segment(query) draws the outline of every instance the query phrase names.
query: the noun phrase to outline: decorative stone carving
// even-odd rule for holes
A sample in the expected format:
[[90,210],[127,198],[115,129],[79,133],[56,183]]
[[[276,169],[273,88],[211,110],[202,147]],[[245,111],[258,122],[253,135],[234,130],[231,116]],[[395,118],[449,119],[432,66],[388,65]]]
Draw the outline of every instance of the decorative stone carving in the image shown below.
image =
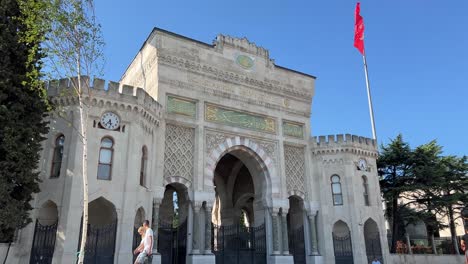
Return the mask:
[[[232,138],[236,136],[237,135],[232,134],[222,133],[210,132],[206,134],[205,143],[206,147],[205,149],[206,153],[209,153],[219,145],[226,141],[228,138]],[[277,155],[277,144],[272,142],[264,141],[257,139],[251,139],[261,147],[272,160],[276,165]]]
[[286,174],[286,180],[288,193],[296,190],[300,191],[304,193],[304,185],[305,181],[304,178],[305,170],[305,166],[304,147],[298,147],[294,146],[284,145],[284,154]]
[[219,123],[238,127],[252,130],[265,132],[272,133],[276,133],[276,121],[274,118],[250,113],[238,110],[235,110],[209,104],[205,104],[205,120],[207,121]]
[[173,96],[167,96],[167,112],[186,116],[196,119],[196,103],[193,101]]
[[304,128],[303,130],[304,125],[300,123],[291,122],[287,121],[283,121],[283,135],[303,139],[304,135]]
[[166,124],[165,144],[164,167],[164,177],[179,176],[191,180],[193,176],[193,171],[194,133],[194,129],[170,124]]

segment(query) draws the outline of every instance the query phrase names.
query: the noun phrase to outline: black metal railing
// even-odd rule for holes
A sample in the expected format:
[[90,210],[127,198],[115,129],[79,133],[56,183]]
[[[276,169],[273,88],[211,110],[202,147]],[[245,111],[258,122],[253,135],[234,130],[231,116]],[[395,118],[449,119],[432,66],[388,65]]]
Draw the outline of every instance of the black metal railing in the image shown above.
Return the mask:
[[57,221],[53,224],[49,225],[44,225],[40,224],[38,220],[36,220],[34,232],[32,248],[31,249],[30,264],[48,264],[52,263],[52,260],[54,252],[56,238],[57,226]]

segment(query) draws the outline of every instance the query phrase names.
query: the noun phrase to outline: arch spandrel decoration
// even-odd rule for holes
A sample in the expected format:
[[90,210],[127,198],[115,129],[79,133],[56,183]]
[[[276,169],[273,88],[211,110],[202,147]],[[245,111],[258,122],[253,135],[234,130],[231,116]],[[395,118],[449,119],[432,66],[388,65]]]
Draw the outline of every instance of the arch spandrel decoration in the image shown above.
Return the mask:
[[251,139],[239,136],[229,137],[211,149],[206,158],[205,170],[204,185],[209,188],[214,188],[214,171],[219,160],[227,153],[236,150],[245,152],[256,161],[258,168],[266,177],[269,182],[271,194],[279,194],[280,190],[279,188],[280,182],[276,174],[276,170],[274,160],[263,150],[262,146]]

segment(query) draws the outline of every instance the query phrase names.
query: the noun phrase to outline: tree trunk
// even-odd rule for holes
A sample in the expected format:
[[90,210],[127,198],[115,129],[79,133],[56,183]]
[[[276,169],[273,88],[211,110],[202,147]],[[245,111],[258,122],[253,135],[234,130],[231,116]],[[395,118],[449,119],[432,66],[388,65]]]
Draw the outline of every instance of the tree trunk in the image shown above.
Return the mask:
[[87,238],[88,220],[88,194],[87,159],[87,111],[85,111],[83,102],[82,93],[83,88],[81,84],[80,68],[79,57],[78,60],[77,66],[78,70],[78,77],[77,75],[78,87],[79,110],[80,116],[80,127],[82,139],[82,146],[83,144],[82,153],[82,167],[83,189],[83,214],[82,229],[80,249],[79,253],[78,264],[83,264],[85,255],[85,247]]
[[390,252],[393,253],[397,252],[396,251],[396,246],[399,234],[399,228],[398,201],[397,197],[393,197],[392,202],[392,240]]
[[11,245],[12,242],[9,242],[8,245],[7,251],[5,255],[5,257],[3,263],[3,264],[7,264],[6,263],[8,257]]
[[458,256],[460,254],[458,244],[455,224],[453,208],[450,205],[448,208],[449,223],[451,235],[452,243],[454,247],[455,252]]

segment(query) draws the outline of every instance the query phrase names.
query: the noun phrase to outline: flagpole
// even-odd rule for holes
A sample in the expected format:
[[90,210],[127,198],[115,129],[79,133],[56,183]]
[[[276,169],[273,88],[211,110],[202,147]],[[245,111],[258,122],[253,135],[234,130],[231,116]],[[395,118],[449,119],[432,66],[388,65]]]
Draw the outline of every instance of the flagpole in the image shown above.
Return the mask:
[[367,63],[366,58],[365,51],[363,51],[363,59],[365,74],[367,91],[368,99],[369,110],[371,123],[372,129],[373,138],[376,142],[377,140],[375,125],[374,116],[372,101],[371,93],[370,88],[368,72]]

